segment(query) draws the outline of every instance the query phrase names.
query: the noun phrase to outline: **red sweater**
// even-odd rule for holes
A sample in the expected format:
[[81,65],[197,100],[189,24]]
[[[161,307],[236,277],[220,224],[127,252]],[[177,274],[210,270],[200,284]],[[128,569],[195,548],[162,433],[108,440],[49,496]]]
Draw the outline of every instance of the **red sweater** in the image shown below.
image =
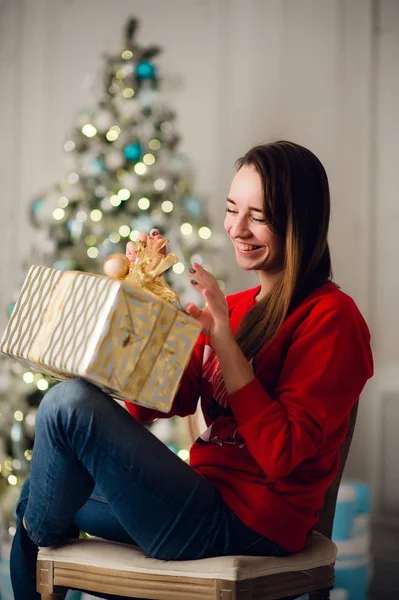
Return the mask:
[[[325,492],[335,477],[339,466],[340,447],[346,436],[350,413],[373,369],[369,330],[354,301],[331,282],[312,292],[285,320],[271,346],[260,351],[253,362],[255,379],[229,396],[226,392],[217,359],[206,337],[201,334],[184,375],[170,413],[164,414],[126,402],[131,414],[141,422],[174,415],[186,416],[195,412],[199,396],[208,429],[191,447],[190,464],[200,475],[209,479],[220,492],[224,500],[246,525],[292,552],[297,552],[303,548],[307,534],[316,523]],[[227,297],[233,333],[245,314],[255,303],[255,297],[259,291],[259,287]]]

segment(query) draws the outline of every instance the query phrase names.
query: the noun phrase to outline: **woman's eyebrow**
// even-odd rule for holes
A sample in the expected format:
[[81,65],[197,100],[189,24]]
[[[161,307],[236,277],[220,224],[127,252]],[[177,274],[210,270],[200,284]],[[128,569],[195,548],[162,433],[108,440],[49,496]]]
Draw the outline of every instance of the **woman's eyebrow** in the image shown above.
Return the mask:
[[[263,214],[263,210],[255,207],[250,207],[252,206],[248,207],[250,211],[252,211],[259,212]],[[236,206],[236,204],[232,199],[228,198],[227,197],[226,201]]]

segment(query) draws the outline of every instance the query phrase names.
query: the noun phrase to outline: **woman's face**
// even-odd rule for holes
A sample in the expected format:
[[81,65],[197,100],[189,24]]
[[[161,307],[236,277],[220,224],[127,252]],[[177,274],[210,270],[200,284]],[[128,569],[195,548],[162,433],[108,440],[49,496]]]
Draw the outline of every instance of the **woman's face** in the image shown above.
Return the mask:
[[224,223],[224,227],[234,246],[238,265],[243,269],[261,271],[271,274],[281,271],[284,260],[284,241],[270,230],[264,219],[262,179],[254,167],[250,165],[244,165],[237,172],[232,182],[227,200],[226,215]]

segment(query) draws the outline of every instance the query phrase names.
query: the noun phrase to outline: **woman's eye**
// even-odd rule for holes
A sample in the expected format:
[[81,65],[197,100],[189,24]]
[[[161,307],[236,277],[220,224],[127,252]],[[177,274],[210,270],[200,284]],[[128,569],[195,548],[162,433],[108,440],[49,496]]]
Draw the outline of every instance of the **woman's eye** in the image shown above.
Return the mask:
[[226,208],[226,212],[230,214],[237,214],[237,211],[234,211],[229,208]]
[[257,223],[265,223],[265,219],[261,218],[257,218],[252,216],[251,218],[252,220],[253,221]]

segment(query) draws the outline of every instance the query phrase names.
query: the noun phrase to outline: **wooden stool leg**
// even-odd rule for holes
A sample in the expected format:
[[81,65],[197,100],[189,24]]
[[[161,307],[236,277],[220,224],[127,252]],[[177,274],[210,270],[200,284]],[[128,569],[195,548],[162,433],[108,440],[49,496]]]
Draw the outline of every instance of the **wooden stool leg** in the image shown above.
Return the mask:
[[41,600],[64,600],[67,590],[53,585],[53,568],[54,566],[52,561],[46,561],[38,560],[37,563],[36,574],[37,592],[41,594]]
[[309,600],[330,600],[330,587],[326,589],[320,590],[309,593]]

